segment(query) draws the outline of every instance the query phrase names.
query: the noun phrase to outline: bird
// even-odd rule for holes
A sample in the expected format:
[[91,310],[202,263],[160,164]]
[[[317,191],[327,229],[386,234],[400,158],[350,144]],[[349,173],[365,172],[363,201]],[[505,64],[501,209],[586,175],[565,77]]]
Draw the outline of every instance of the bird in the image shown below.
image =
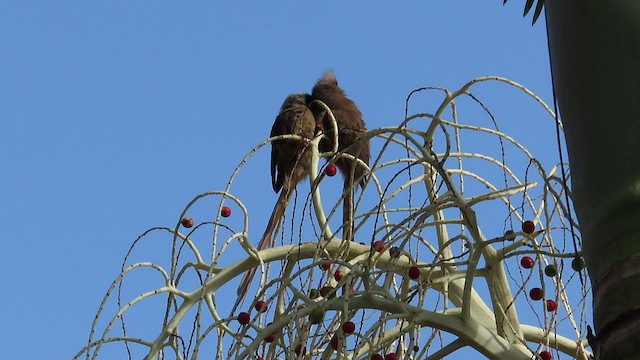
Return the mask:
[[[312,99],[310,94],[304,93],[295,93],[288,96],[283,103],[271,129],[270,137],[291,134],[298,135],[308,140],[292,139],[286,139],[274,140],[271,144],[271,157],[270,170],[273,190],[280,195],[274,207],[263,235],[256,249],[260,251],[271,245],[273,233],[283,217],[288,203],[297,184],[303,180],[309,171],[311,156],[310,141],[314,137],[316,125],[315,117],[309,108]],[[232,311],[232,315],[246,295],[250,284],[256,274],[256,268],[252,268],[246,273],[237,290],[238,297]]]
[[[354,102],[348,98],[346,92],[339,86],[335,74],[331,71],[326,71],[313,87],[311,96],[314,101],[319,100],[326,104],[335,117],[338,134],[338,151],[352,155],[368,165],[370,160],[370,141],[362,136],[367,130],[362,114]],[[335,160],[335,164],[340,171],[344,178],[343,191],[343,238],[351,240],[353,229],[353,205],[354,183],[357,179],[360,186],[364,187],[366,180],[366,168],[360,165],[356,161],[342,157]],[[330,118],[323,107],[313,102],[311,106],[317,121],[326,131],[324,138],[320,141],[319,150],[323,152],[334,151],[334,130]]]

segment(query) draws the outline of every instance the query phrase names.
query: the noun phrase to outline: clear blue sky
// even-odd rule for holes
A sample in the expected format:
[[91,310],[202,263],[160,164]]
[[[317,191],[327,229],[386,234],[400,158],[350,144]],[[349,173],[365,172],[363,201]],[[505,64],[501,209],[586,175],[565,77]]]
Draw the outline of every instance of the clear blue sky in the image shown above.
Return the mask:
[[[124,1],[90,2],[8,0],[0,5],[0,227],[4,230],[0,266],[0,320],[0,348],[5,359],[69,359],[84,345],[95,311],[133,239],[152,226],[174,226],[187,201],[200,192],[223,189],[235,165],[255,145],[267,138],[274,118],[284,97],[291,92],[308,91],[325,69],[333,68],[344,88],[359,105],[370,128],[395,125],[403,119],[405,97],[414,88],[430,85],[456,88],[478,75],[501,75],[523,83],[551,103],[550,79],[543,19],[532,28],[530,17],[521,18],[524,1],[514,0],[504,7],[501,0],[414,1],[379,4],[359,2],[208,2]],[[268,151],[263,151],[264,166],[254,166],[256,176],[235,189],[269,210],[275,200],[268,177]],[[541,144],[549,159],[556,159],[553,129],[523,115],[504,125]]]

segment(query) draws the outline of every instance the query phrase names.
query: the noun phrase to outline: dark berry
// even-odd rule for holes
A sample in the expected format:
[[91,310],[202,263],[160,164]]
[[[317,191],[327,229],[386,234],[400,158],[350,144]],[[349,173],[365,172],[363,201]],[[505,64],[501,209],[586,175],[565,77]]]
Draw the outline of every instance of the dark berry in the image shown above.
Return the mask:
[[544,271],[547,276],[552,277],[556,276],[558,272],[556,266],[552,264],[550,264],[545,267]]
[[408,273],[409,277],[414,280],[418,279],[420,277],[421,273],[419,268],[415,266],[409,268]]
[[543,290],[540,288],[534,287],[536,288],[532,288],[529,293],[531,299],[535,301],[541,300],[543,296]]
[[342,327],[343,331],[347,334],[350,334],[354,332],[356,327],[354,323],[350,321],[348,321],[344,323]]
[[246,312],[242,312],[238,315],[237,319],[240,324],[245,325],[249,323],[250,319],[250,315]]
[[535,225],[533,221],[529,220],[525,221],[524,221],[522,225],[522,231],[528,234],[530,234],[534,232],[535,230]]

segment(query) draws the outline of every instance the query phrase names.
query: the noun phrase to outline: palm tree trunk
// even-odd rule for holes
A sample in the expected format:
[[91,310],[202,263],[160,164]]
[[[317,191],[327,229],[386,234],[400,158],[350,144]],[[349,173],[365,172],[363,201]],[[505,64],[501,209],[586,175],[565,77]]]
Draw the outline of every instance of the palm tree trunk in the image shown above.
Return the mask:
[[596,330],[597,356],[601,359],[640,359],[640,245],[640,0],[603,1],[599,0],[546,0],[546,12],[553,80],[560,111],[565,127],[571,170],[574,205],[581,227],[584,257],[590,274],[593,291],[594,321]]

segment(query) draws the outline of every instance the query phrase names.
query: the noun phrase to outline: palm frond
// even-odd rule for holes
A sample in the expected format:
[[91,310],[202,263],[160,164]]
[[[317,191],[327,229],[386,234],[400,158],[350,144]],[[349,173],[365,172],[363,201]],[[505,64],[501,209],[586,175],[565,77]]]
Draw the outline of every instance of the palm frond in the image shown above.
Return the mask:
[[[532,22],[533,26],[538,19],[544,7],[544,2],[545,0],[532,0],[526,0],[526,1],[523,13],[523,17],[524,17],[530,12],[535,2],[536,6],[534,12]],[[507,3],[509,1],[507,0],[503,0],[503,5]]]

